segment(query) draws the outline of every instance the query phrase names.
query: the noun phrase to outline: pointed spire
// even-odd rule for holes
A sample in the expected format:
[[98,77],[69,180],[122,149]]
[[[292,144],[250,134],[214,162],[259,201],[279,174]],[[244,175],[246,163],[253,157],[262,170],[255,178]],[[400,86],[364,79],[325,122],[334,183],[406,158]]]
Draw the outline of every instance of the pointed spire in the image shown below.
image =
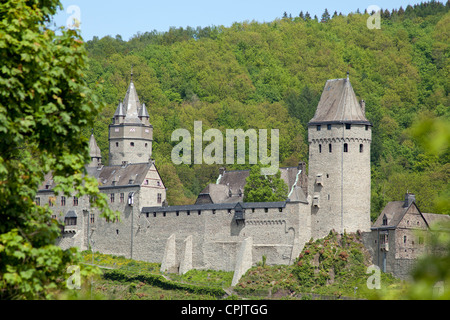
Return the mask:
[[119,116],[125,117],[125,113],[124,111],[123,104],[120,100],[119,103],[114,115],[114,117],[121,117]]
[[146,117],[144,118],[149,118],[149,116],[145,103],[143,103],[142,107],[139,111],[139,117],[141,118]]
[[89,142],[89,153],[91,160],[91,164],[90,162],[89,166],[94,167],[98,166],[98,164],[101,164],[101,160],[102,156],[101,155],[101,151],[97,144],[96,140],[94,136],[93,129],[92,130],[92,131]]
[[128,89],[123,103],[124,110],[125,116],[126,114],[125,121],[127,123],[140,123],[140,121],[138,117],[138,112],[141,108],[141,107],[137,93],[133,82],[131,78],[130,84]]

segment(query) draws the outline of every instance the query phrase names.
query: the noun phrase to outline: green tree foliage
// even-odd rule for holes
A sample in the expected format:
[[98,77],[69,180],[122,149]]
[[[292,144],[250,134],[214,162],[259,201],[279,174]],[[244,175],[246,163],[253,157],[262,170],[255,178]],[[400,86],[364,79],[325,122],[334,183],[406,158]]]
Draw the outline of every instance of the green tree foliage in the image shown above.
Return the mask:
[[[73,250],[65,251],[53,244],[60,233],[60,228],[52,218],[48,207],[37,206],[34,201],[38,187],[43,181],[44,175],[52,171],[57,187],[54,192],[67,194],[76,193],[80,196],[98,196],[98,181],[85,175],[84,165],[89,161],[88,140],[80,137],[83,129],[93,125],[93,120],[100,110],[100,104],[85,84],[83,70],[86,66],[86,52],[82,41],[77,31],[65,30],[59,36],[45,26],[60,5],[58,1],[18,0],[2,2],[0,6],[0,59],[2,63],[0,71],[0,260],[0,299],[34,299],[51,297],[53,291],[65,286],[65,281],[61,281],[68,265],[77,263],[77,256]],[[105,196],[99,195],[96,205],[103,209],[106,219],[116,216],[108,209]]]
[[[280,162],[282,166],[293,166],[308,159],[307,124],[314,114],[326,80],[344,77],[349,70],[352,85],[358,98],[366,100],[366,116],[374,124],[371,151],[372,179],[372,214],[377,216],[387,202],[402,199],[406,191],[415,193],[420,209],[424,212],[445,213],[430,195],[448,190],[448,153],[431,156],[411,133],[411,128],[424,114],[439,121],[449,120],[449,39],[448,27],[450,22],[449,5],[431,1],[400,9],[383,9],[381,15],[381,29],[367,29],[369,13],[325,14],[326,24],[312,19],[308,12],[292,19],[287,11],[284,18],[265,23],[251,22],[237,22],[229,27],[218,26],[202,28],[173,28],[167,32],[148,32],[136,35],[128,42],[111,37],[89,41],[87,45],[91,61],[85,76],[89,85],[108,105],[109,115],[115,111],[118,99],[123,99],[129,77],[130,64],[134,64],[135,82],[139,93],[149,110],[154,130],[154,153],[157,163],[170,162],[170,152],[174,145],[170,140],[171,132],[177,128],[192,128],[194,120],[202,120],[204,128],[233,129],[268,129],[275,128],[280,130]],[[193,203],[196,195],[210,178],[184,180],[183,175],[192,177],[196,174],[204,175],[192,165],[175,169],[187,198]],[[107,145],[107,133],[101,134],[98,145]],[[227,169],[242,169],[243,166],[227,165]]]
[[274,175],[269,175],[267,176],[261,175],[261,165],[253,165],[250,170],[249,177],[246,178],[246,184],[244,190],[244,202],[271,202],[282,201],[286,200],[288,193],[288,186],[281,177],[281,172],[279,171]]

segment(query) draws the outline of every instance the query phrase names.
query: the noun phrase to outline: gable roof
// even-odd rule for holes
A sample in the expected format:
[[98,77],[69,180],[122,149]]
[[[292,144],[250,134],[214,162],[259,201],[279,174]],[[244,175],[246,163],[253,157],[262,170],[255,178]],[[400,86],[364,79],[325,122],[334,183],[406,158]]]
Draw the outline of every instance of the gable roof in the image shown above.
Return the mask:
[[[203,203],[209,200],[215,203],[236,203],[243,200],[243,194],[246,183],[246,178],[250,175],[250,170],[231,170],[229,171],[224,171],[218,180],[218,183],[214,184],[210,184],[205,187],[199,195],[196,203]],[[298,167],[286,167],[282,168],[279,168],[281,174],[281,178],[285,181],[288,187],[288,193],[291,193],[290,200],[306,202],[306,197],[302,189],[301,180],[297,178],[301,171]],[[231,190],[231,196],[229,195]]]
[[[396,228],[403,218],[408,211],[410,207],[414,205],[417,209],[419,213],[423,218],[429,228],[433,228],[433,225],[440,222],[446,222],[450,223],[450,216],[442,214],[424,213],[421,212],[414,201],[409,204],[410,205],[405,206],[405,201],[392,201],[387,204],[371,228]],[[383,225],[383,220],[385,216],[387,219],[387,225]],[[435,226],[439,228],[438,224]]]
[[350,123],[372,125],[365,116],[357,99],[348,77],[343,79],[333,79],[326,82],[322,95],[315,113],[314,117],[310,120],[309,125],[314,125],[324,123]]

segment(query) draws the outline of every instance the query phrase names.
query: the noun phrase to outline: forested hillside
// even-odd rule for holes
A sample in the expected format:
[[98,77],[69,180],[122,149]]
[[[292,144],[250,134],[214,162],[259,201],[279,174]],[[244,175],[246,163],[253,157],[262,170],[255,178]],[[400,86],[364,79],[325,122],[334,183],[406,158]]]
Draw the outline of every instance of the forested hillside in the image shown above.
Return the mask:
[[[440,202],[450,197],[449,183],[450,171],[448,144],[444,151],[430,153],[412,132],[417,122],[426,119],[430,123],[440,123],[447,131],[450,117],[449,80],[450,62],[449,57],[450,5],[432,1],[411,7],[383,10],[381,16],[381,29],[369,29],[366,24],[369,13],[325,14],[317,19],[309,17],[308,13],[291,14],[269,23],[245,22],[234,23],[231,27],[215,26],[200,28],[173,28],[166,32],[148,32],[136,35],[126,42],[120,36],[95,38],[87,43],[91,67],[85,72],[88,83],[107,105],[94,130],[106,164],[108,156],[108,127],[119,100],[123,99],[130,79],[130,71],[133,64],[133,78],[141,101],[146,103],[154,130],[153,154],[168,191],[170,205],[192,203],[205,185],[217,178],[219,165],[174,165],[171,160],[171,151],[176,142],[171,142],[171,133],[178,128],[185,128],[193,132],[194,121],[203,121],[203,131],[214,127],[224,132],[228,128],[280,129],[280,166],[293,166],[308,159],[307,124],[312,117],[327,79],[343,78],[349,70],[352,85],[358,98],[366,101],[367,118],[373,123],[372,164],[372,216],[378,215],[388,200],[402,200],[406,191],[415,193],[419,207],[424,212],[443,213],[449,209]],[[245,168],[244,165],[227,166],[227,168]]]

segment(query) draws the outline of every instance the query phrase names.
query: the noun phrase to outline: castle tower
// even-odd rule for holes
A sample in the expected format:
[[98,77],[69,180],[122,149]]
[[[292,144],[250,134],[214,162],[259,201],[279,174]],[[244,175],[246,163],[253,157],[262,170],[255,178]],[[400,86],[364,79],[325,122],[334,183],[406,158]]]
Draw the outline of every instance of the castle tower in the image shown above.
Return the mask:
[[347,78],[341,79],[327,80],[314,117],[308,124],[309,156],[308,191],[312,201],[311,216],[312,234],[315,239],[326,236],[333,229],[338,232],[370,231],[370,208],[371,186],[370,156],[371,134],[371,124],[365,116],[365,102],[358,103],[347,73]]
[[113,118],[113,122],[109,127],[109,165],[121,165],[129,163],[146,163],[150,161],[152,153],[153,128],[149,121],[149,115],[147,110],[145,104],[141,105],[132,78],[133,74],[131,74],[131,80],[127,92],[123,101],[119,103]]

